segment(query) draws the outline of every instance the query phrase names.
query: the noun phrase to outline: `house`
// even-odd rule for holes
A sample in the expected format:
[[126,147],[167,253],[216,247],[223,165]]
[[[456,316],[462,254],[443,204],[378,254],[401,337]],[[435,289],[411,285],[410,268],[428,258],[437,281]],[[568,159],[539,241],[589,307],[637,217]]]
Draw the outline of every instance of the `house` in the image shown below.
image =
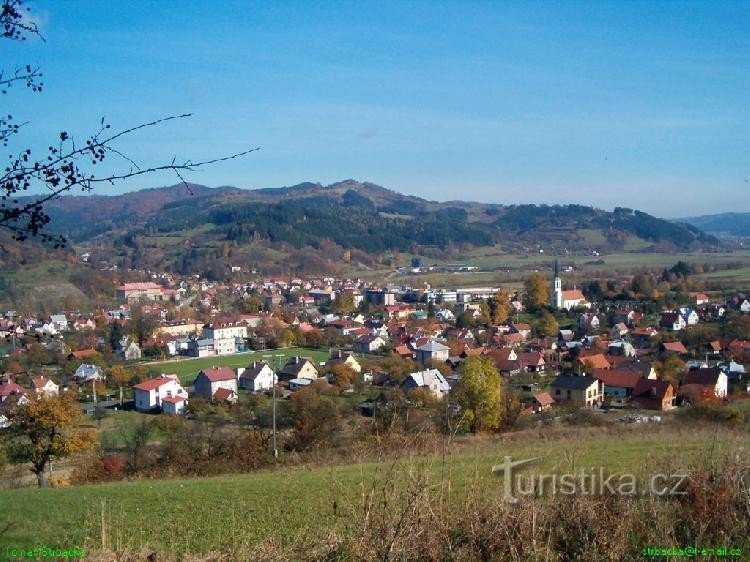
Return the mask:
[[579,316],[578,325],[579,329],[590,332],[595,332],[599,330],[601,323],[599,318],[597,314],[591,313],[584,313]]
[[746,372],[744,365],[743,365],[732,360],[718,363],[716,366],[724,372],[727,376],[729,380],[734,380],[738,381],[742,380]]
[[73,351],[67,355],[67,360],[81,360],[85,359],[89,357],[95,356],[99,353],[94,349],[91,348],[82,350]]
[[66,331],[68,328],[68,322],[67,317],[63,314],[57,314],[49,316],[49,321],[54,327],[58,331]]
[[699,316],[696,311],[690,308],[686,307],[681,307],[679,310],[680,314],[685,321],[686,325],[689,326],[698,324],[700,320]]
[[687,385],[694,385],[702,387],[704,391],[711,391],[713,395],[719,398],[726,397],[728,389],[728,376],[718,368],[704,368],[691,370],[684,376],[681,382],[680,390]]
[[141,359],[142,353],[140,348],[137,343],[133,341],[134,342],[129,342],[126,346],[122,348],[122,352],[123,358],[127,361],[133,361]]
[[145,381],[134,386],[133,389],[135,409],[143,412],[157,410],[161,408],[164,399],[168,397],[178,397],[187,398],[187,393],[180,383],[177,375],[170,375],[162,374],[161,376]]
[[142,299],[151,300],[162,300],[163,296],[162,287],[152,282],[126,283],[116,288],[116,294],[117,298],[129,302],[136,302]]
[[51,380],[43,376],[39,376],[31,378],[31,388],[38,396],[57,396],[59,393],[59,386]]
[[422,364],[426,364],[432,361],[444,362],[449,358],[450,348],[434,340],[430,340],[430,341],[415,348],[416,360]]
[[649,327],[640,328],[636,328],[632,330],[631,335],[633,339],[634,344],[639,348],[650,347],[652,339],[658,335],[658,331],[654,328],[649,326]]
[[285,381],[290,381],[293,379],[301,378],[308,379],[317,379],[319,375],[318,371],[313,362],[310,358],[296,356],[294,357],[290,357],[285,365],[278,373],[278,380]]
[[239,383],[240,388],[254,392],[259,392],[265,390],[271,389],[273,385],[277,382],[277,377],[269,365],[264,361],[253,361],[247,367],[238,369]]
[[367,334],[359,337],[354,343],[354,349],[359,353],[373,353],[381,349],[387,345],[386,339],[379,335]]
[[660,346],[661,352],[666,353],[674,353],[680,355],[687,355],[688,351],[680,341],[675,342],[663,342]]
[[216,322],[218,323],[204,325],[201,336],[202,339],[213,341],[213,354],[220,355],[232,354],[245,351],[246,347],[245,341],[248,336],[247,324],[240,322]]
[[441,399],[447,395],[450,389],[450,385],[439,370],[435,369],[428,369],[428,370],[411,373],[405,379],[401,386],[406,392],[419,388],[427,388],[437,399]]
[[77,382],[81,382],[85,383],[94,380],[104,380],[105,376],[99,366],[90,364],[81,364],[76,370],[72,378]]
[[611,398],[623,399],[628,398],[632,395],[635,388],[643,377],[640,372],[623,369],[596,369],[593,373],[594,378],[600,380],[603,384],[603,394]]
[[214,395],[220,387],[237,392],[237,379],[233,370],[227,367],[214,367],[212,368],[207,368],[199,372],[193,384],[195,394],[208,400],[213,399]]
[[509,333],[514,334],[520,334],[525,342],[532,334],[532,329],[529,324],[521,323],[515,323],[510,326]]
[[230,388],[220,387],[214,393],[212,397],[212,401],[217,402],[225,402],[229,404],[236,404],[238,400],[238,395],[236,391]]
[[709,297],[705,294],[701,293],[695,295],[694,300],[695,298],[695,305],[698,306],[705,304],[708,304],[710,301]]
[[544,371],[546,367],[546,362],[543,356],[540,352],[523,352],[518,355],[518,361],[521,371],[532,373],[535,373]]
[[550,384],[551,394],[555,402],[565,404],[581,407],[591,407],[602,402],[603,398],[603,383],[599,380],[589,375],[581,376],[560,375]]
[[180,396],[168,396],[163,398],[161,406],[162,408],[162,413],[169,415],[177,415],[183,413],[188,404],[188,400],[186,396]]
[[346,365],[356,373],[360,373],[362,370],[361,366],[355,358],[353,354],[349,353],[345,353],[339,350],[325,364],[325,368],[327,372],[330,372],[333,367],[340,364]]
[[531,406],[533,413],[538,413],[549,410],[554,402],[555,402],[551,395],[547,392],[543,392],[536,394],[532,397]]
[[604,355],[600,353],[593,354],[579,357],[578,361],[584,369],[609,369],[611,366],[609,362]]
[[661,316],[659,323],[659,327],[665,328],[672,331],[679,331],[685,329],[687,325],[685,319],[681,316],[679,312],[664,312]]
[[18,400],[18,403],[21,403],[21,399],[25,399],[25,391],[22,387],[15,383],[7,376],[0,379],[0,405],[10,400]]
[[636,356],[636,351],[632,344],[624,340],[620,340],[618,341],[610,342],[608,346],[608,354],[623,357],[632,358]]
[[658,380],[640,379],[633,391],[631,397],[631,402],[644,409],[665,411],[673,409],[675,406],[676,394],[674,386],[668,381]]
[[619,322],[612,327],[610,331],[610,337],[614,339],[619,339],[626,335],[630,330],[628,326],[623,322]]

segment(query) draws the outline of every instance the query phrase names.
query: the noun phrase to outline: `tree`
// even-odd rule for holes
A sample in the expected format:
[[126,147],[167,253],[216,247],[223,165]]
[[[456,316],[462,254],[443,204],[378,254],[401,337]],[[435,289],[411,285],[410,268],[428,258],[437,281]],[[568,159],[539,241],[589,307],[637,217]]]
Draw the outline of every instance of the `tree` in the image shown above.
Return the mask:
[[543,311],[540,316],[538,325],[539,333],[544,336],[553,336],[557,334],[559,328],[558,323],[555,317],[547,311]]
[[348,291],[343,291],[338,293],[335,299],[333,305],[333,309],[335,313],[342,314],[347,314],[353,312],[356,308],[354,302],[354,296],[352,292]]
[[550,300],[550,292],[547,279],[541,273],[534,273],[527,278],[524,284],[525,288],[525,303],[528,310],[534,311],[546,306]]
[[[62,194],[74,191],[90,192],[99,184],[112,184],[126,179],[161,171],[173,171],[186,187],[188,193],[192,193],[182,174],[208,165],[241,157],[259,149],[256,148],[218,158],[194,162],[190,160],[178,161],[174,159],[168,164],[141,167],[116,147],[119,141],[144,129],[161,125],[171,120],[189,118],[190,113],[166,117],[111,133],[111,127],[102,119],[98,130],[83,142],[76,142],[74,136],[66,131],[60,132],[57,139],[49,143],[46,153],[35,156],[30,148],[13,149],[10,141],[25,126],[10,114],[0,118],[0,141],[4,147],[11,147],[12,154],[0,175],[0,228],[10,232],[15,241],[23,241],[33,237],[60,247],[66,244],[64,236],[47,234],[45,230],[50,220],[44,205]],[[42,37],[22,0],[3,0],[0,9],[0,26],[3,38],[13,41],[23,41],[30,37]],[[20,84],[37,93],[43,90],[41,69],[30,65],[19,65],[9,71],[0,71],[0,93],[4,95],[15,85]],[[98,176],[87,166],[100,164],[108,157],[119,159],[125,167],[119,171],[110,171]],[[29,198],[18,198],[34,189],[43,194]]]
[[496,294],[488,299],[489,314],[489,318],[492,324],[496,325],[501,324],[506,321],[511,314],[510,293],[506,290],[501,288]]
[[18,462],[31,462],[31,470],[37,477],[39,487],[45,487],[47,483],[45,471],[51,460],[65,458],[94,448],[98,441],[93,431],[78,429],[82,414],[75,400],[73,393],[69,392],[50,397],[44,396],[15,407],[9,414],[10,428],[13,440],[11,447],[13,458]]
[[498,429],[502,422],[502,405],[503,383],[491,359],[479,356],[466,358],[460,368],[461,376],[453,391],[454,398],[461,407],[462,423],[470,432],[475,433],[481,431]]
[[333,384],[342,390],[351,388],[356,373],[351,367],[343,363],[338,363],[331,368],[332,380]]

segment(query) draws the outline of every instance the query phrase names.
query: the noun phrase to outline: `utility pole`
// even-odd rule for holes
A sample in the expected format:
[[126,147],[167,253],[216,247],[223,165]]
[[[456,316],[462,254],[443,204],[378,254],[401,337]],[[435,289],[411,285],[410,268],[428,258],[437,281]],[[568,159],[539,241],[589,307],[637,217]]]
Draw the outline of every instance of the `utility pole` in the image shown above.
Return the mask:
[[274,365],[275,369],[272,376],[272,442],[273,454],[275,461],[278,459],[277,437],[276,414],[276,383],[278,379],[277,373],[280,368],[281,360],[284,356],[284,354],[278,354],[274,355],[264,355],[261,357],[266,358],[273,359],[272,364]]

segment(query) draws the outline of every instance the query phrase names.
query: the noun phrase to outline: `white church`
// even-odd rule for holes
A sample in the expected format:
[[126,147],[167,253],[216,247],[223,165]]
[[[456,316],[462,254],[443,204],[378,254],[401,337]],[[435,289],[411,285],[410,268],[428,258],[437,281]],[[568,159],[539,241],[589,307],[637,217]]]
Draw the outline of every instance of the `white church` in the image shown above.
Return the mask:
[[580,289],[562,290],[562,283],[559,274],[559,267],[558,260],[555,260],[554,271],[554,275],[551,294],[551,303],[552,308],[570,310],[578,307],[591,308],[591,303],[586,300]]

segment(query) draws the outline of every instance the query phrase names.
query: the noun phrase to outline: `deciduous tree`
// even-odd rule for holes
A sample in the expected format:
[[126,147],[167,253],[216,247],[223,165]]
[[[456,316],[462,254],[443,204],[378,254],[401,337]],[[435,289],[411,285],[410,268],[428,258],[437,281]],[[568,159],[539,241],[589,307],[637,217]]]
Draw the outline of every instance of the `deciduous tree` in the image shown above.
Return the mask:
[[503,382],[495,367],[494,363],[487,357],[476,356],[467,358],[463,363],[460,369],[461,376],[452,393],[456,402],[461,406],[462,424],[470,431],[474,433],[480,431],[495,430],[499,428],[502,422],[502,408]]
[[525,302],[527,309],[534,311],[546,306],[550,301],[550,292],[548,284],[548,279],[540,273],[534,273],[527,278],[524,284],[525,288]]
[[36,475],[39,487],[45,487],[47,483],[45,471],[51,460],[65,458],[92,449],[98,443],[94,431],[77,428],[83,415],[72,393],[68,392],[55,396],[31,400],[12,409],[9,416],[10,428],[13,439],[11,449],[14,461],[31,463],[31,470]]

